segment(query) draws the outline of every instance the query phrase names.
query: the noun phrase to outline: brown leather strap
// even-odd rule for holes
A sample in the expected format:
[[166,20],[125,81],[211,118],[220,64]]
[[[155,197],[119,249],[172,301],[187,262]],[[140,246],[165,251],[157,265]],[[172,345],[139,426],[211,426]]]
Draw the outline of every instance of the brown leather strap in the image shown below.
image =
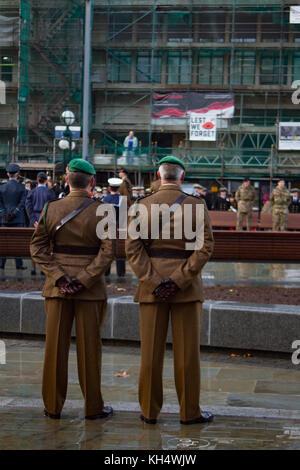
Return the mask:
[[192,250],[167,249],[166,249],[147,248],[149,249],[146,249],[149,257],[157,258],[178,259],[186,259],[190,257],[193,252]]
[[58,253],[74,255],[97,255],[99,251],[100,246],[98,247],[93,247],[65,245],[54,245],[53,250],[54,253]]
[[55,233],[64,226],[67,222],[71,220],[80,213],[87,207],[93,203],[95,202],[95,200],[91,198],[86,199],[81,205],[70,213],[65,216],[56,227],[55,229]]

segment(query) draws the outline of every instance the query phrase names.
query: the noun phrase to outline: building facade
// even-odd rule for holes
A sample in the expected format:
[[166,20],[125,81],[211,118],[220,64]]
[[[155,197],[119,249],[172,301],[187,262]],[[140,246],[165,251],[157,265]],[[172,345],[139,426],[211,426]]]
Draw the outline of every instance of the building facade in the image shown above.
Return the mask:
[[[237,179],[246,175],[264,179],[282,176],[297,179],[300,175],[300,152],[293,150],[278,151],[278,127],[280,122],[300,122],[298,105],[292,102],[295,83],[300,77],[300,24],[290,23],[290,8],[295,2],[272,0],[259,1],[229,0],[220,1],[184,0],[180,2],[152,0],[94,0],[93,7],[91,91],[90,155],[98,169],[107,168],[113,171],[115,167],[125,163],[123,142],[129,131],[133,129],[140,143],[131,170],[141,173],[152,172],[158,159],[172,152],[186,162],[189,176],[200,178]],[[3,0],[0,7],[0,23],[3,31],[10,26],[10,36],[0,33],[1,79],[6,85],[6,104],[0,104],[0,144],[3,166],[6,155],[20,161],[28,169],[33,160],[38,167],[51,168],[54,153],[56,159],[60,159],[60,152],[54,139],[54,126],[60,124],[60,114],[67,107],[75,113],[79,126],[81,122],[83,45],[84,29],[84,2],[79,0],[29,0],[20,2]],[[153,112],[154,96],[175,94],[200,93],[211,96],[229,93],[233,95],[234,111],[232,117],[218,120],[216,141],[190,141],[188,116],[175,119],[155,119]],[[79,142],[74,153],[80,155],[81,150]]]

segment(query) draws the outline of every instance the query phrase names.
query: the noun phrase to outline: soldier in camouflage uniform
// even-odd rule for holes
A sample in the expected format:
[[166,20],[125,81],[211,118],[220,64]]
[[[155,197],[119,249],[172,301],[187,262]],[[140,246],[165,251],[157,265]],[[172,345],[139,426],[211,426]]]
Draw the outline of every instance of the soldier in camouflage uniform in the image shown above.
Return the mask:
[[238,189],[236,193],[235,198],[237,202],[237,206],[238,211],[237,218],[236,230],[243,230],[243,225],[244,217],[246,217],[247,229],[249,232],[251,229],[252,207],[256,197],[254,188],[251,186],[249,178],[245,178],[244,182],[242,184]]
[[275,231],[284,231],[287,229],[288,215],[288,208],[291,202],[291,197],[289,192],[285,186],[285,180],[279,180],[276,188],[272,192],[270,199],[272,207],[272,211],[273,229]]

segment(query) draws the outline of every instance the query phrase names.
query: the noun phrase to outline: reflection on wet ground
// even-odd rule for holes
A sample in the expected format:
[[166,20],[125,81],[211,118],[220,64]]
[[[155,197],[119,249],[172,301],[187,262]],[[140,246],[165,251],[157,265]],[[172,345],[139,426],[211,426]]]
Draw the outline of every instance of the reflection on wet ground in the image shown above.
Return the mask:
[[[202,274],[204,285],[208,286],[221,285],[245,285],[283,287],[300,287],[300,264],[264,263],[219,262],[208,262],[204,268]],[[16,271],[15,268],[14,260],[8,258],[5,270],[0,270],[0,291],[1,289],[1,282],[5,282],[6,279],[14,279],[23,280],[40,281],[45,278],[41,275],[38,266],[36,276],[31,276],[31,260],[24,260],[24,264],[28,270],[20,271]],[[125,280],[133,284],[137,284],[137,280],[128,263],[126,263],[126,278],[119,278],[116,273],[116,265],[113,261],[109,282],[115,283],[119,283]]]
[[183,426],[179,423],[178,406],[173,375],[172,350],[167,350],[164,367],[164,408],[156,426],[146,425],[140,421],[137,391],[140,359],[139,347],[124,345],[115,346],[107,344],[103,348],[102,391],[106,404],[111,404],[115,410],[115,416],[104,422],[86,422],[83,418],[83,407],[81,391],[78,382],[75,345],[71,345],[69,365],[69,383],[67,399],[61,420],[57,422],[45,418],[42,413],[41,388],[44,347],[43,341],[4,339],[5,349],[0,362],[0,449],[196,449],[291,449],[300,448],[300,368],[292,366],[289,357],[276,359],[261,356],[257,358],[230,357],[230,352],[203,352],[201,366],[201,406],[203,410],[212,410],[216,416],[214,424]]
[[0,410],[1,427],[0,432],[0,450],[11,450],[15,449],[24,450],[60,449],[79,450],[223,450],[243,450],[300,449],[300,423],[289,423],[283,420],[216,417],[214,422],[208,425],[198,425],[182,426],[175,415],[163,415],[159,423],[155,425],[148,425],[141,422],[138,413],[118,412],[111,418],[102,422],[97,421],[85,422],[81,414],[73,410],[59,421],[50,420],[42,416],[39,409]]

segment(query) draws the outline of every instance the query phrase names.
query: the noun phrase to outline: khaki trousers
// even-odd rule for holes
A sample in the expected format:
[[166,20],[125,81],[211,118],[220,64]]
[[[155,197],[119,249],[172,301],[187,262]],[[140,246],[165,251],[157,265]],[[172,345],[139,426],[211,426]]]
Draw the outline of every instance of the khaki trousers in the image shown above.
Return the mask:
[[248,212],[238,212],[237,215],[237,219],[236,230],[243,230],[243,225],[244,219],[246,216],[246,221],[247,231],[251,231],[252,215],[252,211]]
[[47,319],[46,334],[46,340],[43,375],[42,394],[46,410],[50,413],[57,414],[61,412],[66,398],[68,379],[68,359],[72,325],[75,316],[76,326],[76,336],[77,360],[79,381],[85,401],[85,416],[96,414],[102,411],[104,405],[101,393],[101,341],[100,332],[106,312],[106,301],[93,301],[51,298],[46,298],[45,303]]
[[157,418],[163,403],[163,390],[162,377],[164,354],[169,320],[171,316],[172,328],[174,367],[175,383],[180,409],[180,418],[185,421],[198,417],[201,413],[199,404],[200,396],[200,334],[202,302],[189,302],[185,303],[140,303],[140,312],[141,354],[141,364],[139,382],[139,400],[143,416],[149,419]]
[[272,214],[272,222],[273,228],[272,226],[273,231],[285,231],[287,230],[288,220],[288,211],[286,210],[274,210]]

